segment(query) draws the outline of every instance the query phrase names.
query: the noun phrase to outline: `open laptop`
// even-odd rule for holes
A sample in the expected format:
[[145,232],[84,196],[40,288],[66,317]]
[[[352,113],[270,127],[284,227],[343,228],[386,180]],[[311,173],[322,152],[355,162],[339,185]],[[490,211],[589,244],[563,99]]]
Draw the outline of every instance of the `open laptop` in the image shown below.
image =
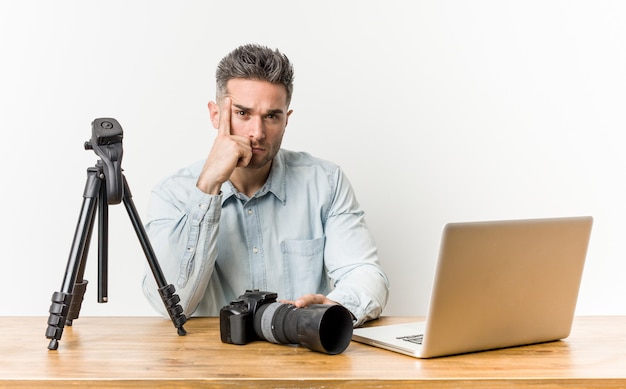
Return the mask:
[[443,231],[438,263],[427,316],[425,322],[357,328],[353,332],[352,340],[420,358],[436,357],[557,340],[569,336],[574,315],[592,224],[592,217],[580,217],[459,223],[448,223]]

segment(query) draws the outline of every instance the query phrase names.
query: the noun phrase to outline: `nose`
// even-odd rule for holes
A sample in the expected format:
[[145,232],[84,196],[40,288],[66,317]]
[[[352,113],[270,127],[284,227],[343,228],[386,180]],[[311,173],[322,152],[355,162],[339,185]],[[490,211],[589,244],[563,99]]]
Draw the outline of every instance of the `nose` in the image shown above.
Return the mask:
[[265,134],[265,128],[263,118],[255,116],[248,122],[248,137],[255,140],[260,140],[264,138]]

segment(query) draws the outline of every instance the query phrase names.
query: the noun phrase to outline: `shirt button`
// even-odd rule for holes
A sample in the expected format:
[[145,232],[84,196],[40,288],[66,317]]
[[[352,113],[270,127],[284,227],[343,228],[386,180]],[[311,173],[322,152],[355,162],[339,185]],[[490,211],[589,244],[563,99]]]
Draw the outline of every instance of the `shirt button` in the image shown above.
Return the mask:
[[259,250],[257,247],[254,247],[253,249],[253,253],[256,254],[258,254]]
[[249,214],[247,215],[252,215],[253,213],[252,209],[248,209],[247,213]]

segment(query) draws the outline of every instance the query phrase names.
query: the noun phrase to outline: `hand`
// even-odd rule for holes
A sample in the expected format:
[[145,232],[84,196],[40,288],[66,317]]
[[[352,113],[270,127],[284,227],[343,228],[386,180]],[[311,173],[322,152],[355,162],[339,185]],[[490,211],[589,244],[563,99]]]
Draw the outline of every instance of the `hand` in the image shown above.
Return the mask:
[[211,194],[218,194],[222,184],[230,178],[236,167],[244,167],[248,165],[252,157],[252,153],[251,140],[246,137],[231,134],[231,122],[232,102],[230,97],[225,97],[221,106],[212,108],[218,110],[218,131],[217,136],[197,182],[197,187],[206,193]]
[[294,301],[283,300],[279,301],[282,303],[291,304],[299,308],[303,308],[310,305],[315,304],[339,304],[332,300],[328,299],[325,295],[319,294],[307,294],[299,298]]

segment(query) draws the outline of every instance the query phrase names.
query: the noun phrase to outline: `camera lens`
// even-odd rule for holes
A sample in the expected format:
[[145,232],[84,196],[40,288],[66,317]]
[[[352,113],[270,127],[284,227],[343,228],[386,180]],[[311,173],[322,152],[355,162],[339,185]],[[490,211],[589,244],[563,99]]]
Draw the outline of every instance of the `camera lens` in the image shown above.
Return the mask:
[[293,305],[276,302],[260,306],[255,315],[253,324],[256,335],[262,339],[275,343],[284,344],[300,344],[312,350],[332,354],[338,354],[344,351],[349,344],[352,336],[352,317],[349,311],[341,305],[327,304],[314,304],[304,308],[297,308]]

